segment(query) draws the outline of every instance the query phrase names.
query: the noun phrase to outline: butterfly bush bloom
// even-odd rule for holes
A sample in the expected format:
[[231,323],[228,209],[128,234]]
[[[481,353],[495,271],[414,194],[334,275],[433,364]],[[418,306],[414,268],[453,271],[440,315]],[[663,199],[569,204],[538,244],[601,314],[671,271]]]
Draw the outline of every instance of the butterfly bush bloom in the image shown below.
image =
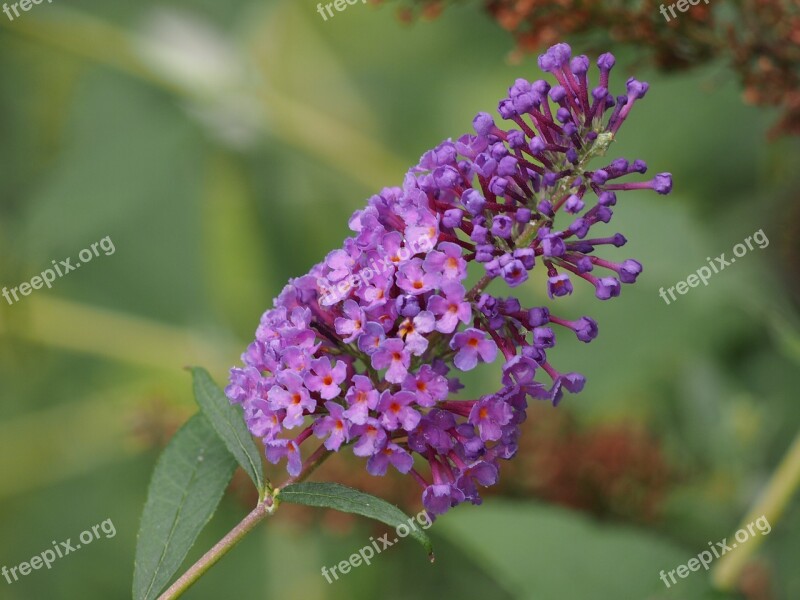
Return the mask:
[[[584,56],[572,57],[568,44],[557,44],[539,58],[539,65],[555,81],[518,79],[499,103],[500,123],[484,112],[474,118],[474,133],[447,140],[425,154],[407,174],[401,187],[385,188],[348,221],[354,234],[307,274],[291,281],[263,316],[254,340],[242,357],[245,367],[233,369],[226,392],[232,402],[242,405],[249,430],[264,441],[269,462],[285,461],[292,476],[302,471],[301,445],[308,439],[320,438],[329,452],[351,447],[372,475],[383,475],[391,467],[408,474],[421,486],[423,504],[431,514],[440,514],[461,502],[481,503],[477,487],[493,485],[498,480],[499,460],[513,458],[529,399],[559,403],[565,392],[578,393],[585,386],[584,376],[553,366],[547,356],[563,330],[588,343],[598,335],[598,324],[588,316],[563,315],[553,306],[585,284],[602,300],[614,298],[643,271],[636,259],[613,262],[595,255],[609,246],[620,247],[627,241],[622,234],[591,236],[594,225],[610,223],[619,193],[635,189],[669,193],[673,182],[667,172],[643,181],[644,161],[619,159],[606,164],[600,160],[635,104],[647,94],[648,84],[630,78],[624,94],[614,97],[608,88],[615,57],[608,53],[598,57],[599,82],[592,88],[588,80],[589,60]],[[494,361],[502,356],[502,387],[496,393],[472,400],[454,399],[461,386],[457,374]],[[526,282],[534,268],[543,272],[549,306],[523,307],[518,299],[484,292],[492,281],[513,288]],[[481,271],[476,285],[466,285],[469,264]]]

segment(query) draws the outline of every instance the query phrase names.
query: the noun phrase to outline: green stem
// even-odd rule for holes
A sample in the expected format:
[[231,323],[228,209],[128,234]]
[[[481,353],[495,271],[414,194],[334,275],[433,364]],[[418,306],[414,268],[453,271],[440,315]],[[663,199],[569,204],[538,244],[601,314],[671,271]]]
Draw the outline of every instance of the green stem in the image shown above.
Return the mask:
[[[576,179],[583,175],[588,165],[594,158],[602,156],[607,152],[608,148],[613,141],[613,134],[609,132],[599,132],[597,138],[590,148],[586,149],[579,158],[579,162],[575,166],[571,175],[560,182],[552,196],[553,201],[559,199],[570,191]],[[524,248],[530,246],[534,239],[539,229],[544,224],[544,219],[540,219],[533,223],[529,223],[513,244],[517,248]]]
[[256,508],[252,511],[233,529],[207,552],[160,596],[158,600],[170,600],[178,598],[230,550],[262,520],[274,510],[275,506],[272,502],[272,497],[268,497],[265,501],[258,504]]
[[280,504],[278,496],[282,488],[305,479],[319,467],[332,453],[321,445],[305,462],[298,476],[289,478],[279,487],[272,491],[268,489],[265,499],[261,502],[237,525],[198,560],[165,591],[160,595],[158,600],[173,600],[178,598],[187,590],[242,539],[251,531],[267,516],[273,514]]
[[[798,433],[789,449],[771,478],[764,491],[743,520],[740,529],[745,528],[759,517],[765,517],[771,528],[775,526],[783,514],[790,499],[800,485],[800,433]],[[739,580],[742,569],[750,557],[763,541],[763,535],[749,539],[747,544],[741,544],[734,550],[727,552],[715,566],[712,572],[712,580],[716,588],[725,591],[732,591]]]
[[534,240],[539,229],[545,220],[541,219],[533,223],[528,224],[515,242],[515,248],[524,248],[529,247]]

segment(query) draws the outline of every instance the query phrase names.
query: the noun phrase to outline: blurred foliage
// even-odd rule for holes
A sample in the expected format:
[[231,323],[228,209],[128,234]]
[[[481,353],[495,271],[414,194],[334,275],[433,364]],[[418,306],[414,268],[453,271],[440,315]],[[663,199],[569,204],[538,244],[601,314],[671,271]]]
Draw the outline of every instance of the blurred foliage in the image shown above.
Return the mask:
[[[347,217],[381,186],[400,184],[404,169],[439,140],[466,132],[476,111],[492,109],[514,78],[538,76],[534,61],[504,62],[514,42],[472,6],[457,6],[424,27],[405,27],[390,10],[357,4],[325,23],[311,3],[193,0],[127,3],[81,1],[38,5],[12,23],[0,14],[0,283],[11,288],[108,234],[117,249],[11,306],[0,299],[0,565],[12,566],[108,517],[119,533],[0,589],[1,599],[20,600],[129,597],[137,523],[154,459],[166,439],[193,410],[187,365],[205,365],[220,383],[253,334],[260,315],[289,278],[304,272],[347,234]],[[484,598],[701,598],[707,578],[698,572],[671,590],[659,587],[658,569],[670,569],[735,530],[800,427],[799,193],[797,140],[763,141],[773,115],[741,104],[736,84],[720,79],[717,62],[676,77],[636,70],[653,85],[644,103],[636,107],[611,153],[674,172],[675,191],[668,199],[628,195],[614,222],[630,241],[618,258],[637,257],[646,267],[638,284],[612,303],[599,303],[584,289],[559,303],[564,315],[592,314],[600,324],[600,337],[589,346],[567,342],[553,353],[556,366],[587,373],[587,389],[558,408],[588,437],[626,423],[653,434],[646,442],[678,476],[664,487],[659,518],[640,525],[635,508],[587,509],[608,517],[602,526],[585,516],[531,501],[519,474],[507,486],[515,501],[489,497],[482,508],[452,511],[430,529],[438,555],[432,567],[415,544],[401,544],[330,586],[319,568],[339,562],[367,543],[370,525],[303,527],[304,512],[269,521],[219,564],[186,598]],[[751,598],[800,598],[797,569],[800,510],[796,497],[760,549],[748,582]],[[755,251],[667,307],[657,294],[760,228],[770,238],[769,248]],[[241,519],[245,509],[234,491],[190,554],[195,559]],[[489,367],[464,378],[471,395],[493,389],[499,374]],[[409,514],[419,509],[411,483],[388,483]],[[614,47],[619,60],[611,85],[621,90],[635,56]],[[592,457],[609,470],[620,456],[603,444]],[[530,303],[542,297],[537,277],[521,291]],[[588,460],[578,452],[562,466],[576,474]],[[382,485],[357,466],[362,488]],[[612,578],[607,591],[592,584]]]

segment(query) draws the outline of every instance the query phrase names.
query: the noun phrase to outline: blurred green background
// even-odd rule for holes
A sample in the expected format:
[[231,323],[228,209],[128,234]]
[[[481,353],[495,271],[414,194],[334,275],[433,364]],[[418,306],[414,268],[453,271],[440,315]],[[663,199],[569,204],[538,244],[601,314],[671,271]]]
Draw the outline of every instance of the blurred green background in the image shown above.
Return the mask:
[[[325,23],[307,0],[131,2],[59,1],[37,5],[12,22],[0,13],[0,285],[12,287],[108,235],[117,249],[11,306],[0,299],[0,565],[13,566],[107,518],[118,532],[10,585],[0,578],[0,598],[11,600],[129,598],[136,533],[154,460],[174,429],[195,410],[186,365],[204,365],[222,382],[255,331],[260,316],[289,277],[302,274],[347,235],[347,217],[381,187],[400,184],[404,172],[428,147],[467,131],[477,110],[492,111],[515,77],[539,78],[534,58],[510,65],[511,39],[470,4],[449,9],[436,21],[402,25],[391,7],[353,5]],[[614,302],[598,303],[585,288],[560,301],[562,314],[595,316],[602,335],[589,346],[564,338],[555,365],[587,374],[586,391],[530,418],[553,444],[531,449],[482,507],[453,510],[431,528],[438,559],[432,566],[413,541],[399,545],[330,586],[319,570],[345,559],[381,528],[288,510],[260,527],[192,589],[185,598],[475,599],[708,598],[706,572],[695,573],[667,591],[658,576],[733,533],[791,444],[800,426],[800,327],[798,317],[800,257],[800,143],[785,138],[768,144],[764,135],[775,114],[743,106],[736,83],[721,65],[666,78],[639,66],[634,50],[610,48],[620,54],[611,89],[621,91],[628,73],[650,81],[652,89],[627,122],[610,155],[647,160],[652,172],[672,171],[675,183],[673,195],[625,194],[612,225],[630,241],[615,257],[636,257],[646,266],[642,278]],[[744,570],[747,598],[800,598],[800,505],[795,497]],[[667,307],[657,294],[761,228],[771,242]],[[247,513],[252,499],[235,484],[189,558],[198,557]],[[569,489],[556,494],[548,483],[526,484],[556,463]],[[466,379],[473,395],[497,385],[497,368]],[[391,498],[412,515],[420,503],[394,480]],[[349,483],[379,493],[382,485],[355,464]],[[666,474],[656,490],[640,457],[647,451]],[[542,300],[543,287],[537,277],[519,292],[530,304]],[[548,424],[556,411],[573,433],[559,438]],[[578,53],[593,47],[586,39],[571,40]],[[639,499],[650,490],[656,495],[647,511]]]

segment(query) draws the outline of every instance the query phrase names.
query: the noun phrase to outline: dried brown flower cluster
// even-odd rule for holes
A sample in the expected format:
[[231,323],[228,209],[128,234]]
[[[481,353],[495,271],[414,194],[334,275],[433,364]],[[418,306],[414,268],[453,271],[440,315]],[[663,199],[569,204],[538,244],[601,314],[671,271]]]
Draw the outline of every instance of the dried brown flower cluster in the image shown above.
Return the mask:
[[533,496],[552,503],[584,511],[599,517],[642,523],[658,521],[665,496],[676,480],[677,474],[668,464],[659,444],[644,427],[633,423],[619,423],[581,428],[570,413],[537,404],[529,409],[529,421],[523,426],[526,430],[520,441],[520,449],[516,462],[496,490],[496,494],[510,496]]
[[744,97],[747,102],[758,105],[778,106],[783,108],[783,117],[772,129],[772,135],[790,134],[800,136],[800,0],[745,0],[740,11],[741,26],[728,28],[728,41],[732,50],[733,67],[740,74],[744,87]]
[[[539,52],[554,42],[570,35],[587,34],[605,36],[616,42],[631,44],[650,57],[659,68],[669,71],[694,67],[716,58],[727,59],[742,81],[745,102],[761,106],[774,106],[782,109],[782,116],[771,131],[771,135],[800,135],[800,0],[709,0],[708,4],[702,2],[666,22],[659,11],[662,0],[482,0],[484,7],[502,27],[513,34],[518,44],[515,56]],[[447,3],[443,0],[397,0],[403,4],[399,10],[402,20],[411,20],[417,15],[428,18],[438,15]]]

